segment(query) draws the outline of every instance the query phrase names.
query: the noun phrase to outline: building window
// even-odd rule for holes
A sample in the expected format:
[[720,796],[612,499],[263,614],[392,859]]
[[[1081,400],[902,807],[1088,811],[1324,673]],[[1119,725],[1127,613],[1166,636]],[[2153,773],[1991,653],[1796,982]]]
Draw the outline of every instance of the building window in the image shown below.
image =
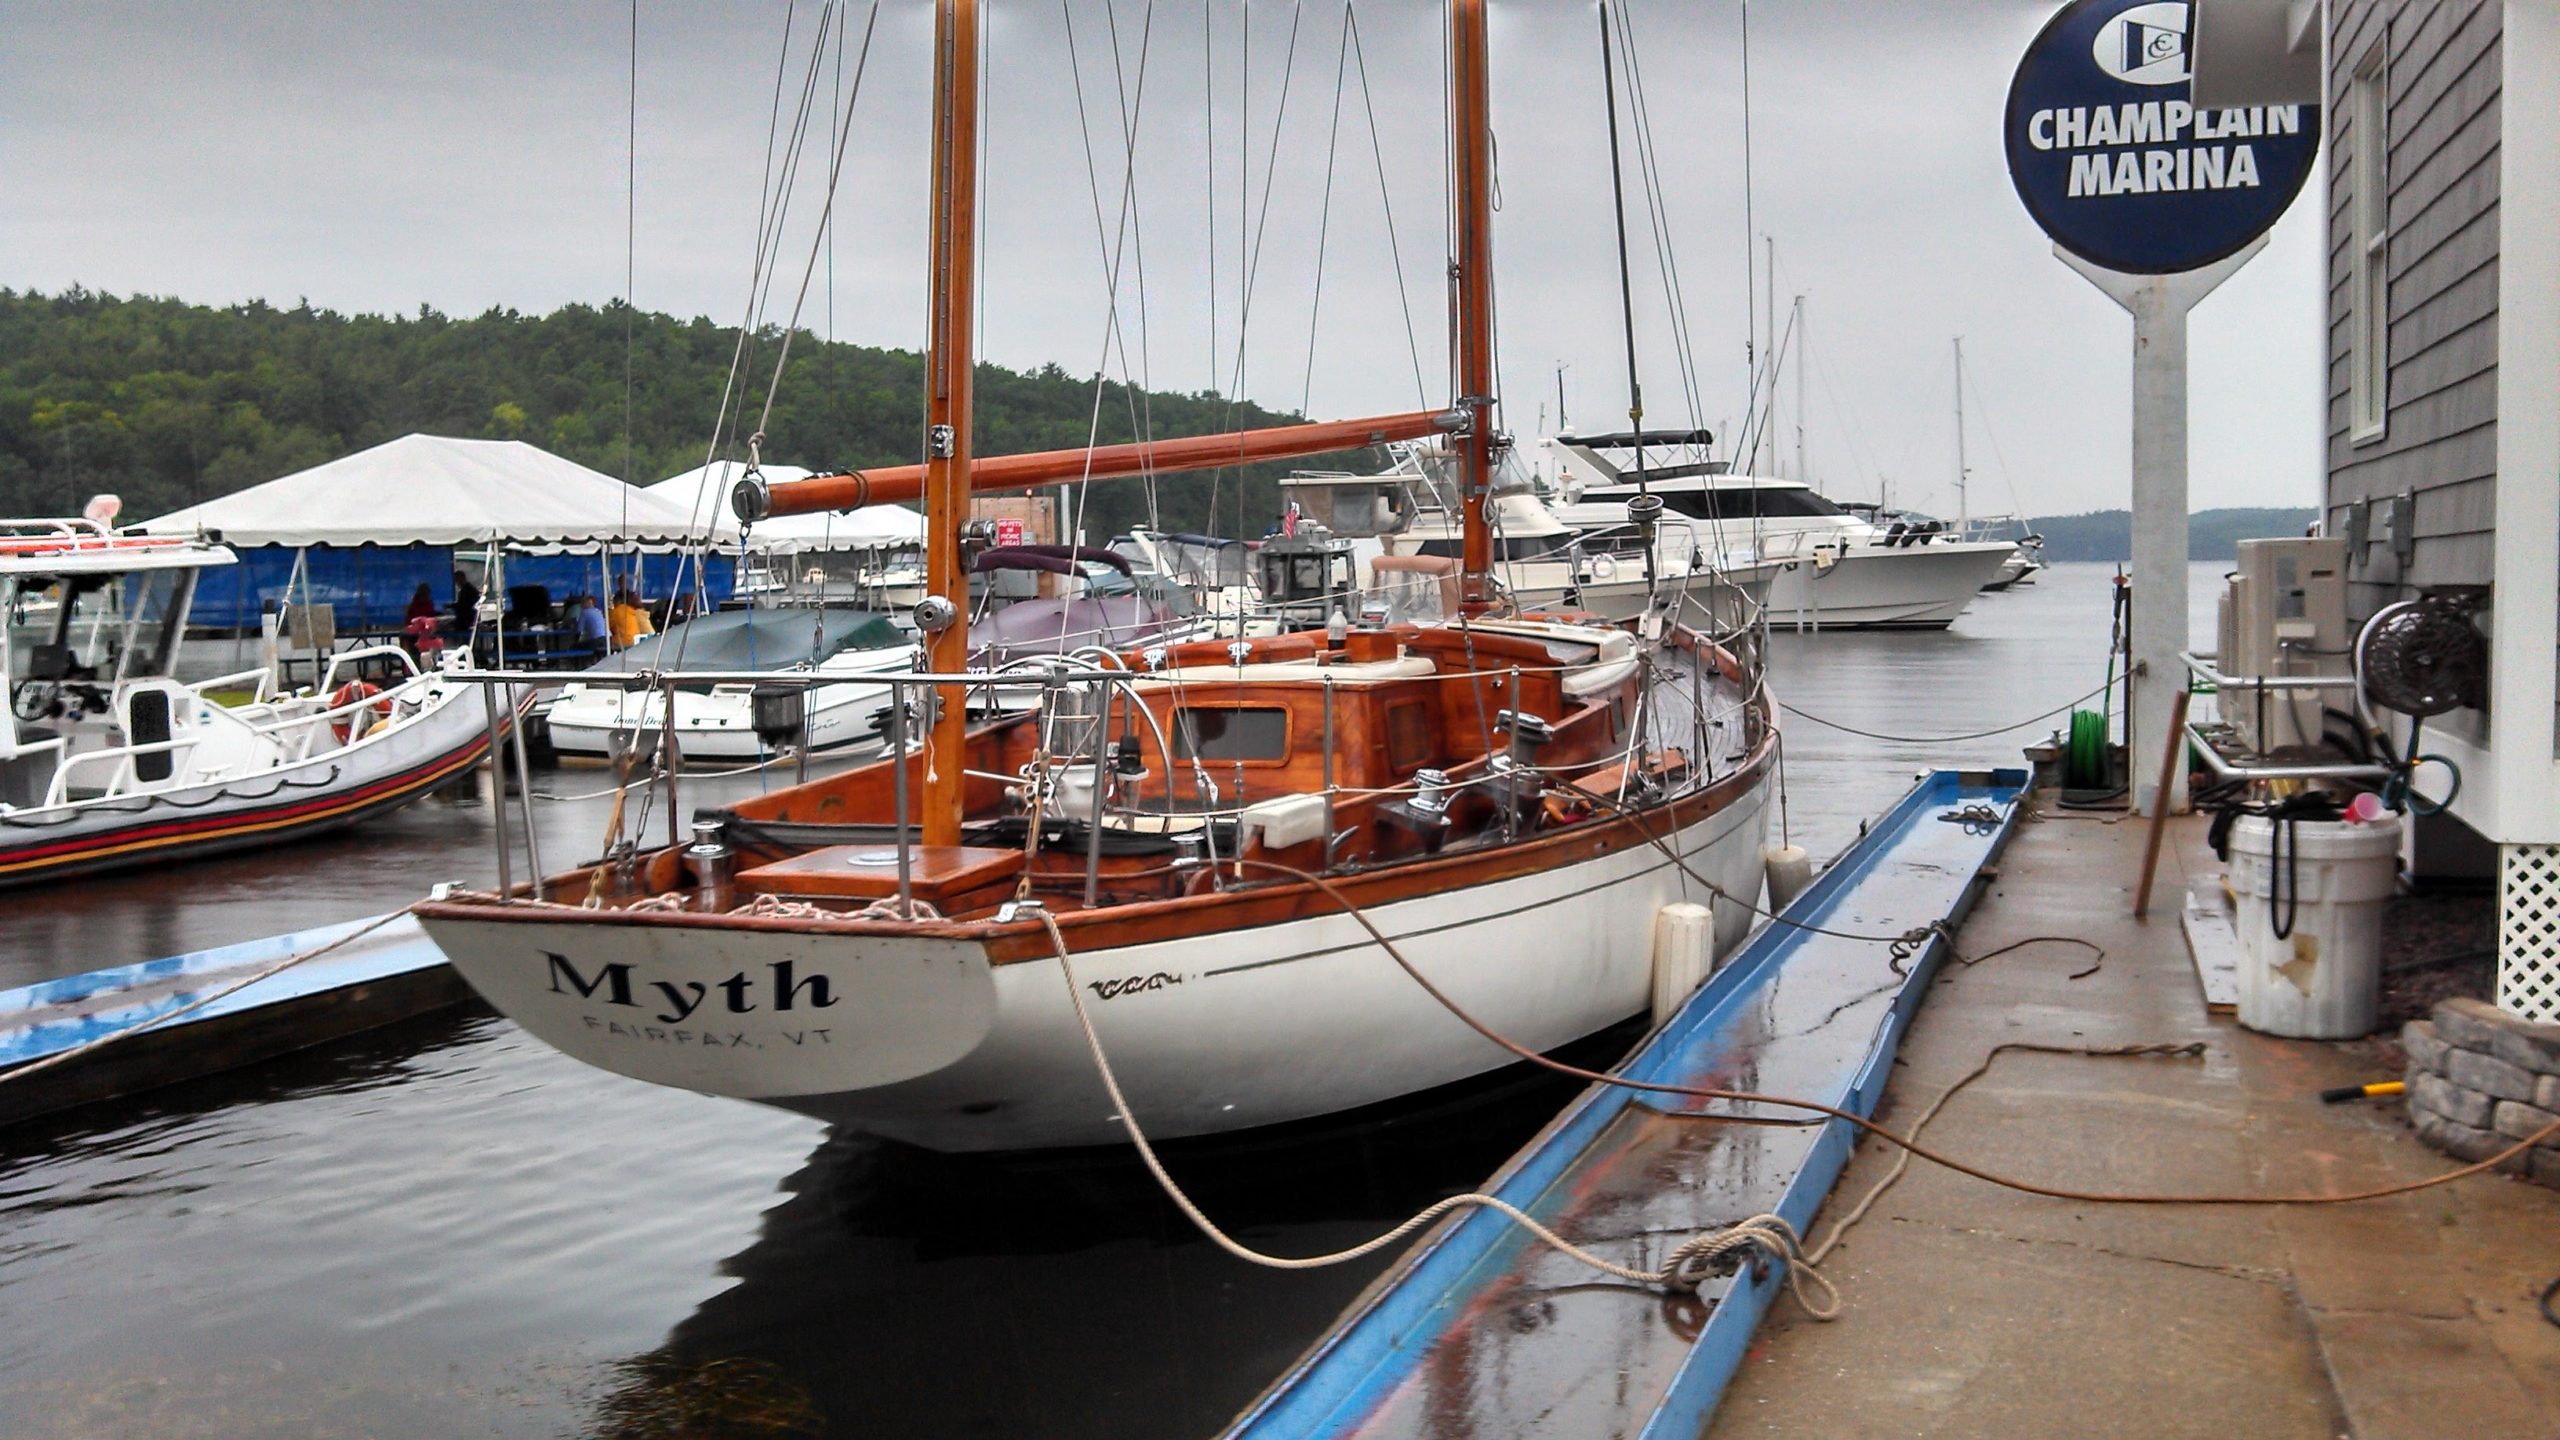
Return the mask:
[[2387,272],[2389,200],[2387,59],[2383,44],[2377,41],[2352,73],[2349,95],[2352,151],[2349,319],[2350,323],[2349,430],[2352,441],[2370,441],[2384,434],[2388,410],[2389,277]]

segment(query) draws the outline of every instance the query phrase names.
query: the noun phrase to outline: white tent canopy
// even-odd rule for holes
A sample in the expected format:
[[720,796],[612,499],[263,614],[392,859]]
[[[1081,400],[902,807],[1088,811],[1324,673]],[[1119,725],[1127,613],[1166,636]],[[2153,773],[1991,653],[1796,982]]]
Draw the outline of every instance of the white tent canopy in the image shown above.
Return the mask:
[[[748,528],[748,548],[768,552],[792,552],[896,548],[922,544],[926,531],[925,517],[905,507],[881,504],[853,511],[768,518]],[[694,515],[717,518],[734,529],[736,521],[729,500],[731,490],[746,468],[735,461],[722,461],[688,471],[647,487],[646,492]],[[759,469],[768,484],[801,479],[816,473],[804,467],[766,464]]]
[[698,521],[689,508],[526,443],[411,435],[152,520],[142,528],[163,535],[215,530],[234,546],[460,545],[511,542],[524,545],[677,544],[708,534],[716,542],[735,543],[736,525],[709,511]]

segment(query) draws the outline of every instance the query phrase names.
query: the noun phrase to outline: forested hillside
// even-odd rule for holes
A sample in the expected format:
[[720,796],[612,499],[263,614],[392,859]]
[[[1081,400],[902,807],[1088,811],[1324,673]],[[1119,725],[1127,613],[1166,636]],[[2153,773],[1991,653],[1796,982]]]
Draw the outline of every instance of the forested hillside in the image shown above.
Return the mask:
[[[654,313],[630,315],[630,454],[625,457],[625,309],[571,305],[539,317],[498,309],[476,317],[352,315],[256,302],[224,308],[74,290],[55,297],[0,289],[0,511],[11,514],[75,513],[90,494],[116,491],[134,520],[225,493],[412,432],[526,440],[599,470],[645,484],[702,463],[737,339],[733,328]],[[821,341],[801,333],[776,396],[763,453],[771,461],[818,466],[893,464],[918,458],[923,366],[916,353]],[[1052,365],[1030,375],[989,366],[979,369],[978,450],[985,455],[1082,445],[1094,408],[1094,385]],[[1157,490],[1167,528],[1207,528],[1213,487],[1220,530],[1259,534],[1278,510],[1271,472],[1251,476],[1242,496],[1232,474],[1165,478]],[[1135,396],[1139,417],[1160,437],[1269,424],[1287,418],[1208,394]],[[1096,487],[1088,529],[1104,536],[1145,516],[1145,493],[1135,481]],[[753,426],[781,338],[779,331],[754,336],[744,392],[731,402]],[[1101,441],[1132,440],[1132,397],[1113,384],[1101,403]]]
[[[2191,560],[2233,560],[2238,540],[2302,535],[2318,513],[2308,508],[2233,508],[2203,510],[2189,517],[2189,556]],[[2130,559],[2131,516],[2126,510],[2108,510],[2077,515],[2037,517],[2025,522],[2045,539],[2045,558],[2054,561],[2125,561]]]

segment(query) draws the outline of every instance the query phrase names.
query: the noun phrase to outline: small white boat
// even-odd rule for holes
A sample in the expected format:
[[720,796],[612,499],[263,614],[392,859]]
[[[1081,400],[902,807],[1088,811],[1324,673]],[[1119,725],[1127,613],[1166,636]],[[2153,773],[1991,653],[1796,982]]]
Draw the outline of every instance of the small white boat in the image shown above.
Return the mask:
[[[864,610],[785,607],[714,612],[673,627],[603,661],[590,674],[614,673],[624,677],[669,670],[813,673],[833,682],[806,690],[805,745],[812,752],[866,753],[885,746],[890,691],[873,677],[913,670],[918,652],[912,637],[885,616]],[[593,761],[629,752],[643,734],[664,732],[668,702],[665,690],[603,678],[564,687],[547,714],[552,746],[565,757]],[[684,763],[748,763],[770,758],[789,746],[759,733],[755,710],[757,685],[740,683],[676,689],[673,699],[675,748]]]
[[279,694],[264,667],[187,683],[170,673],[201,570],[237,560],[229,548],[198,536],[146,536],[85,519],[0,521],[0,607],[7,615],[8,641],[0,666],[13,713],[0,742],[0,887],[258,846],[341,827],[402,806],[474,765],[487,749],[491,728],[481,689],[423,669],[399,646],[374,646],[333,655],[311,688]]

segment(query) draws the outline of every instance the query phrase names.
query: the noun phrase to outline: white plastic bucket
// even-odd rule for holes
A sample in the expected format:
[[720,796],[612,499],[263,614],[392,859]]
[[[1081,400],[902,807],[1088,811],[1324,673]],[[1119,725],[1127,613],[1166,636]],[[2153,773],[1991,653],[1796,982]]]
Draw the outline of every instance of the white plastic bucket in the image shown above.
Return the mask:
[[[2231,830],[2229,879],[2235,898],[2235,925],[2245,954],[2240,967],[2238,1018],[2248,1028],[2273,1035],[2325,1039],[2357,1038],[2372,1032],[2378,1017],[2382,908],[2395,892],[2401,835],[2397,817],[2370,823],[2302,820],[2288,823],[2281,867],[2275,854],[2277,821],[2244,815]],[[2274,922],[2290,918],[2289,934],[2278,937]]]

